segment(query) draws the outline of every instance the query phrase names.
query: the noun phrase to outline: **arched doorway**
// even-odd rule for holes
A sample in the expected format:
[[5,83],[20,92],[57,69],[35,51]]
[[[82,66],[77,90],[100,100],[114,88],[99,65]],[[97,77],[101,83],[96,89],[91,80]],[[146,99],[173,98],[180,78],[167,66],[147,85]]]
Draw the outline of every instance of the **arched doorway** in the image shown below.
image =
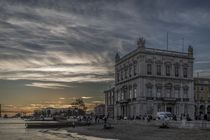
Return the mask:
[[195,106],[195,110],[194,115],[196,120],[200,119],[198,118],[199,116],[198,106],[195,105],[194,108]]
[[199,111],[200,116],[205,114],[205,106],[204,105],[200,105],[200,113]]
[[209,122],[210,118],[210,105],[208,105],[207,110],[207,119]]

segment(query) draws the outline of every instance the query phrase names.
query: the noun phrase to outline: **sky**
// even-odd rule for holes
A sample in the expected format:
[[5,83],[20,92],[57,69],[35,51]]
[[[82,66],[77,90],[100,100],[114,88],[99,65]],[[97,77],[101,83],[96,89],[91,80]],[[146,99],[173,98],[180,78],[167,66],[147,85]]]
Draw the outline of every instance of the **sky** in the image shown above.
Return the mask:
[[184,51],[187,51],[188,45],[193,45],[195,55],[194,73],[200,72],[200,76],[206,77],[210,77],[210,57],[209,53],[210,49],[210,1],[206,0],[112,0],[0,0],[0,102],[5,110],[29,110],[44,107],[66,107],[76,98],[83,98],[87,105],[91,107],[96,104],[104,102],[104,96],[103,91],[113,84],[114,72],[114,58],[117,51],[122,56],[133,50],[137,47],[136,42],[139,37],[144,37],[146,40],[146,47],[164,49],[166,49],[166,34],[168,31],[169,37],[169,50],[178,51],[182,51],[184,37]]

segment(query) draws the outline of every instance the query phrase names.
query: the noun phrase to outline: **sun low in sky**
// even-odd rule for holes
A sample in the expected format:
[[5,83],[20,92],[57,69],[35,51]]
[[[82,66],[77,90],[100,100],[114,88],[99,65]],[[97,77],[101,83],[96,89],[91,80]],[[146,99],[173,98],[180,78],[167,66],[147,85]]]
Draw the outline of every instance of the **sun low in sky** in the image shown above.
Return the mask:
[[205,76],[209,76],[210,66],[210,61],[209,50],[210,42],[209,38],[210,34],[210,2],[207,0],[179,0],[175,1],[163,0],[60,0],[0,0],[0,102],[5,109],[16,110],[22,109],[31,110],[44,107],[66,107],[76,98],[83,98],[87,105],[91,106],[97,103],[104,103],[104,98],[103,91],[109,87],[114,81],[114,58],[116,51],[123,55],[136,48],[136,41],[139,36],[143,36],[146,40],[146,47],[164,49],[166,48],[166,33],[169,32],[169,50],[182,51],[184,37],[184,52],[190,43],[194,48],[195,52],[195,73],[200,72]]

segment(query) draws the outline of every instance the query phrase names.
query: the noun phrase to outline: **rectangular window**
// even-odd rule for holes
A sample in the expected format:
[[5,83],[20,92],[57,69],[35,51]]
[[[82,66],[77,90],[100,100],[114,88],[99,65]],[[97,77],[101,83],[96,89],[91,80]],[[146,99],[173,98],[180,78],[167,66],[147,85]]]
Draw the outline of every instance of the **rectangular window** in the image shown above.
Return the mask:
[[130,87],[129,92],[129,98],[132,99],[132,89]]
[[179,67],[177,66],[175,66],[175,77],[179,77]]
[[118,101],[120,101],[120,92],[118,91],[117,93],[118,97]]
[[137,88],[138,87],[134,86],[133,94],[133,98],[136,98],[137,94]]
[[108,99],[107,102],[108,100],[108,105],[110,105],[110,93],[108,93]]
[[168,65],[166,65],[166,76],[170,76],[170,66]]
[[148,75],[152,75],[152,65],[151,64],[147,64],[147,73]]
[[187,78],[188,76],[188,72],[187,74],[188,69],[186,68],[183,69],[183,74],[184,78]]
[[123,70],[121,70],[121,80],[123,80]]
[[125,93],[121,92],[121,100],[124,100],[124,94]]
[[132,66],[130,64],[129,69],[129,77],[133,76],[132,75]]
[[114,102],[114,92],[112,90],[111,95],[111,104],[115,103]]
[[163,90],[159,87],[157,87],[157,97],[161,97],[161,90]]
[[166,97],[169,97],[167,98],[171,97],[171,88],[166,88]]
[[135,62],[134,67],[134,75],[138,74],[137,73],[137,64]]
[[108,96],[106,92],[105,97],[105,102],[107,106],[108,104]]
[[184,98],[188,98],[188,89],[183,89],[184,94]]
[[148,87],[147,89],[147,93],[148,97],[153,97],[152,87]]
[[124,73],[125,71],[125,79],[127,79],[127,69],[126,67]]
[[119,72],[117,72],[117,82],[119,82],[119,77],[120,79],[119,75]]
[[178,88],[174,90],[175,98],[179,98],[180,94],[180,88],[179,90]]
[[157,75],[161,75],[161,65],[157,65]]

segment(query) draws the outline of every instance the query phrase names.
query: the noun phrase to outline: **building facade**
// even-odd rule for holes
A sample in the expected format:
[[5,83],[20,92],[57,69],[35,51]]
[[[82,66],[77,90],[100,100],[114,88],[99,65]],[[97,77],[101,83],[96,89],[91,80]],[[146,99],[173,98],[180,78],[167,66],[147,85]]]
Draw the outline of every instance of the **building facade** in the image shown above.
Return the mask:
[[[121,117],[134,118],[137,116],[149,115],[155,116],[157,112],[165,111],[170,112],[180,118],[185,115],[187,115],[192,119],[194,119],[194,100],[193,67],[193,49],[190,45],[187,53],[164,50],[149,48],[145,48],[145,40],[142,38],[140,38],[137,43],[137,48],[133,51],[122,57],[116,54],[115,63],[115,85],[113,94],[114,118]],[[105,98],[107,108],[109,102],[109,98]]]
[[204,115],[207,115],[207,118],[210,119],[210,78],[194,78],[194,82],[195,96],[195,113],[196,119],[203,119]]
[[94,111],[95,115],[101,118],[103,118],[105,114],[105,104],[101,104],[97,105],[94,109]]
[[111,88],[105,91],[104,90],[105,96],[105,114],[106,116],[109,115],[109,118],[113,118],[114,120],[114,112],[115,98],[115,87],[111,87]]

